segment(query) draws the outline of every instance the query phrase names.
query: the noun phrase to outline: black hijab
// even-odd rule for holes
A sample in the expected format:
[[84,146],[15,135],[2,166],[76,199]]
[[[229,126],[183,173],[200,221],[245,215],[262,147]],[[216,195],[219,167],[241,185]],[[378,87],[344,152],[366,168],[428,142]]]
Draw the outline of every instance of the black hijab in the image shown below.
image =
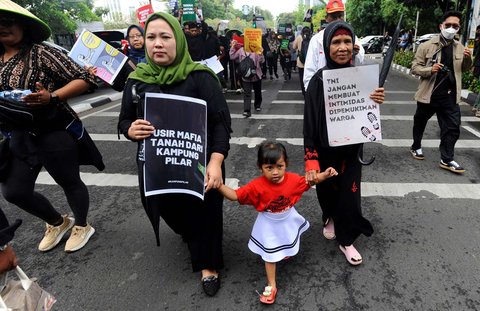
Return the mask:
[[[331,41],[336,31],[341,28],[349,32],[352,38],[352,44],[355,44],[355,35],[352,27],[347,23],[341,20],[339,20],[328,24],[324,31],[324,35],[323,39],[324,45],[324,52],[326,59],[326,63],[327,63],[326,67],[329,69],[335,69],[339,68],[352,67],[351,63],[349,62],[345,64],[341,65],[333,61],[330,56],[330,49]],[[353,57],[353,50],[352,55]]]

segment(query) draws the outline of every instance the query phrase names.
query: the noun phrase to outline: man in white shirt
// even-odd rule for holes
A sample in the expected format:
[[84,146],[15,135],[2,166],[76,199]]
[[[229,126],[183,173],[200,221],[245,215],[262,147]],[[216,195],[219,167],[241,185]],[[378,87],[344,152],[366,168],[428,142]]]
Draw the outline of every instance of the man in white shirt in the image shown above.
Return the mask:
[[[303,79],[305,90],[307,90],[309,82],[315,73],[326,65],[323,43],[324,30],[322,30],[311,38],[304,66],[304,74]],[[339,20],[343,20],[345,9],[343,2],[340,0],[330,0],[326,7],[326,21],[329,23]],[[355,44],[354,47],[355,63],[359,64],[363,63],[365,52],[361,45]],[[358,42],[358,38],[356,37],[354,42]]]

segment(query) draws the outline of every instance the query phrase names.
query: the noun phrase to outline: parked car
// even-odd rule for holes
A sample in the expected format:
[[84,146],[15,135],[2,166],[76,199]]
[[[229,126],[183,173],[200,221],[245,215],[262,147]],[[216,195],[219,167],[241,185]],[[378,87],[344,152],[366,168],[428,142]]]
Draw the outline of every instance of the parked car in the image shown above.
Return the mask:
[[61,51],[62,52],[68,55],[69,51],[69,50],[61,46],[49,41],[43,41],[44,44],[54,48]]
[[373,53],[380,53],[382,52],[383,44],[383,36],[381,35],[369,35],[359,40],[360,43],[364,49],[366,54]]
[[125,38],[127,29],[123,30],[108,30],[98,31],[92,32],[101,39],[120,51],[124,54],[128,53],[127,52],[128,46],[128,42]]
[[438,34],[436,33],[429,33],[431,34],[426,34],[419,37],[418,36],[415,42],[416,46],[418,47],[420,44],[429,40],[436,35]]

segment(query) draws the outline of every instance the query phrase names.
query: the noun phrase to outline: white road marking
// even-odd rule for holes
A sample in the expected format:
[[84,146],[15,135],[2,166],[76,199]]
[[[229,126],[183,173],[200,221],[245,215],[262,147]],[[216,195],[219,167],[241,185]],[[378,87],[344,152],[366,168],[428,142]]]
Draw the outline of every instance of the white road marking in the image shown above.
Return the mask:
[[[275,114],[264,114],[260,113],[258,114],[254,113],[249,119],[268,120],[268,119],[275,120],[281,119],[294,120],[303,120],[303,115],[291,115],[285,114],[281,115]],[[381,115],[381,120],[406,121],[413,121],[413,115]],[[118,117],[120,112],[114,112],[101,110],[88,116],[103,117]],[[480,122],[480,118],[476,117],[462,117],[462,122]],[[231,119],[245,119],[245,117],[241,114],[231,114]],[[437,122],[436,116],[433,116],[428,122]]]
[[[267,138],[261,137],[232,137],[230,140],[230,144],[239,145],[247,145],[248,148],[253,148],[267,140]],[[412,139],[383,139],[384,140],[374,142],[388,147],[410,147],[412,143]],[[480,148],[480,140],[458,140],[455,147],[458,148],[463,148],[476,149]],[[117,134],[90,134],[90,135],[94,141],[119,141]],[[299,146],[303,146],[303,138],[273,138],[276,140],[285,142],[291,145]],[[424,139],[422,142],[422,147],[427,148],[434,148],[438,147],[440,143],[440,139]],[[120,141],[129,141],[122,135],[120,135]]]
[[[480,199],[480,184],[455,184],[433,183],[394,183],[362,182],[362,197],[371,197],[375,196],[390,197],[394,197],[417,196],[426,197],[426,193],[419,192],[427,192],[439,198],[445,198]],[[138,175],[124,174],[88,173],[81,173],[81,178],[87,186],[132,187],[138,187]],[[55,181],[50,176],[47,172],[41,172],[37,180],[37,184],[52,185],[56,185]],[[239,187],[240,180],[236,178],[227,178],[225,184],[234,189]]]
[[[480,132],[476,130],[469,126],[462,126],[463,128],[476,136],[480,138]],[[477,119],[479,119],[478,117]]]

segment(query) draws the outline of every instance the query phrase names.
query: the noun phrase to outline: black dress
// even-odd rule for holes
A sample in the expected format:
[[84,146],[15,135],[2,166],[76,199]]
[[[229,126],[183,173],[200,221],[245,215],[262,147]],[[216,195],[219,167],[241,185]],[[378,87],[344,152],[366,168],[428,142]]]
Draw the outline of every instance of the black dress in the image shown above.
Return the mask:
[[369,221],[362,216],[361,205],[361,175],[362,167],[357,156],[360,144],[333,147],[329,147],[325,113],[325,109],[322,74],[323,70],[319,70],[313,77],[306,92],[304,112],[304,135],[305,161],[318,160],[322,171],[329,167],[336,168],[338,176],[330,178],[323,182],[316,185],[317,196],[323,212],[323,222],[330,218],[334,220],[336,238],[340,245],[347,246],[351,245],[361,233],[369,237],[373,232],[373,228]]
[[[191,256],[192,266],[194,272],[206,269],[217,270],[223,267],[222,241],[223,231],[223,195],[213,189],[206,193],[204,201],[188,194],[165,194],[145,197],[143,191],[143,162],[137,157],[140,190],[143,206],[153,206],[158,208],[160,215],[173,231],[181,235],[188,245]],[[205,100],[207,104],[207,162],[213,152],[223,154],[226,158],[230,147],[229,142],[231,130],[231,120],[229,110],[219,84],[209,73],[202,71],[194,71],[182,82],[168,86],[153,85],[134,80],[128,80],[124,92],[119,120],[119,132],[123,133],[126,138],[130,139],[127,135],[128,129],[133,121],[139,118],[143,118],[143,112],[144,96],[146,92],[162,93],[193,97]],[[139,105],[134,104],[131,90],[134,83],[140,98]],[[225,168],[222,163],[222,174],[225,181]]]

